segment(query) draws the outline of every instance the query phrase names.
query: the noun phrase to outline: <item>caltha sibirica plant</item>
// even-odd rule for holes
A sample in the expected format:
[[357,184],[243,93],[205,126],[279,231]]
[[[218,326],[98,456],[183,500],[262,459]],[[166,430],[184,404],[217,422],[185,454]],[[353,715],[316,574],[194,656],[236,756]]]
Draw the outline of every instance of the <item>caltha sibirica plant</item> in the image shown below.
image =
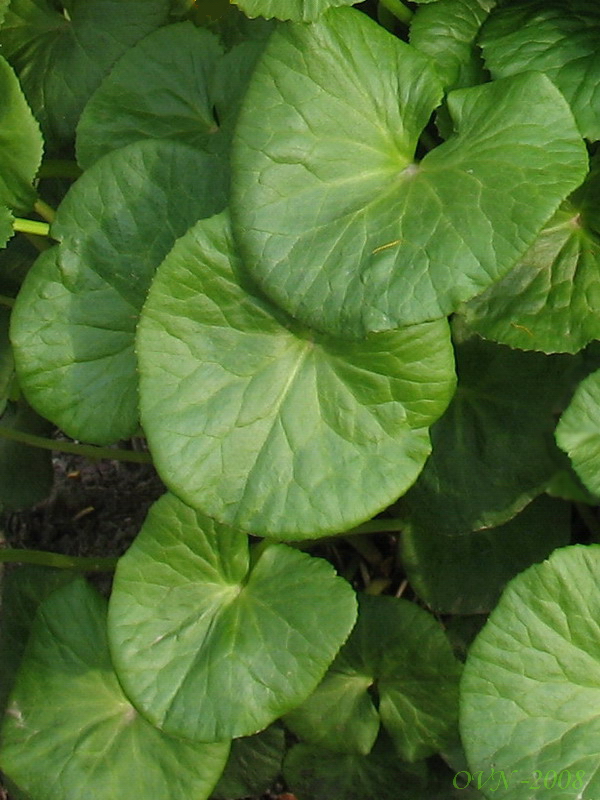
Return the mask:
[[[165,487],[129,549],[97,558],[23,549],[6,533],[0,643],[0,765],[11,800],[237,800],[271,790],[299,800],[436,800],[597,800],[600,796],[600,519],[600,6],[593,0],[439,0],[432,2],[325,0],[236,0],[236,4],[182,0],[0,0],[0,54],[0,499],[6,512],[38,504],[52,490],[51,449],[153,463]],[[114,571],[113,581],[88,581],[85,572]]]

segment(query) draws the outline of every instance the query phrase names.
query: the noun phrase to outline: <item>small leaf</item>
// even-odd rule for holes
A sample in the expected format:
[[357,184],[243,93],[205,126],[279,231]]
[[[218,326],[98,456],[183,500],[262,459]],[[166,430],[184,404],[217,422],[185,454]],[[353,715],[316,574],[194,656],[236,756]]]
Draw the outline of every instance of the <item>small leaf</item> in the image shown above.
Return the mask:
[[587,153],[564,98],[544,75],[530,74],[453,92],[447,100],[456,133],[416,162],[417,141],[443,93],[431,61],[354,9],[336,9],[312,25],[280,25],[272,35],[254,73],[243,102],[232,151],[232,218],[241,256],[254,277],[273,301],[310,326],[348,337],[443,317],[499,279],[519,260],[563,199],[582,182],[587,171]]
[[154,272],[175,241],[196,220],[221,210],[226,202],[221,160],[174,141],[141,141],[107,155],[78,179],[60,206],[51,232],[62,244],[43,253],[28,274],[13,309],[11,332],[17,369],[22,387],[32,406],[74,438],[105,445],[133,435],[138,427],[137,371],[134,350],[134,334],[139,313]]
[[82,580],[78,579],[53,593],[40,607],[3,724],[0,767],[19,788],[36,800],[114,800],[118,797],[168,797],[172,800],[206,799],[226,763],[230,743],[196,744],[169,737],[151,726],[125,698],[112,668],[106,640],[106,601]]
[[447,536],[434,529],[409,526],[403,529],[401,541],[402,563],[411,586],[423,601],[436,613],[455,614],[477,614],[489,612],[495,605],[507,581],[532,564],[545,558],[556,548],[568,544],[570,540],[570,504],[543,496],[535,500],[513,519],[501,526],[456,536]]
[[249,795],[259,795],[265,793],[280,775],[285,744],[284,728],[276,724],[253,736],[240,738],[233,741],[229,758],[223,774],[211,796],[211,800],[232,800]]
[[195,741],[218,741],[256,733],[306,698],[313,691],[352,628],[356,615],[356,601],[351,587],[325,562],[282,544],[262,545],[250,560],[246,535],[214,522],[167,494],[154,505],[132,548],[119,561],[110,603],[109,630],[113,660],[122,686],[135,705],[161,730]]
[[600,93],[600,9],[594,0],[514,0],[498,7],[490,16],[483,29],[480,39],[486,63],[495,79],[534,70],[545,73],[561,91],[571,106],[573,113],[583,135],[592,140],[600,139],[600,111],[598,104]]
[[0,203],[20,212],[27,211],[32,208],[36,195],[32,185],[41,161],[43,152],[43,142],[39,127],[24,97],[15,73],[6,60],[0,56],[0,94],[2,101],[0,112]]
[[161,266],[152,285],[138,330],[142,422],[158,469],[167,485],[184,501],[223,522],[263,536],[309,538],[355,526],[388,505],[413,483],[429,453],[428,426],[445,410],[454,388],[454,372],[446,320],[381,334],[354,343],[310,332],[266,300],[247,277],[233,246],[226,214],[199,223],[178,241]]
[[[462,737],[472,774],[481,771],[484,777],[483,793],[488,797],[504,800],[523,800],[524,794],[533,800],[595,800],[600,790],[598,767],[598,705],[600,701],[600,638],[598,634],[598,620],[600,613],[600,546],[577,546],[557,550],[547,561],[533,566],[513,579],[470,650],[461,686],[461,725]],[[500,778],[501,770],[506,775],[505,783]]]
[[361,0],[231,0],[250,18],[260,16],[270,19],[274,17],[280,20],[292,20],[296,22],[310,22],[315,20],[323,13],[330,8],[353,5]]
[[[352,633],[321,684],[306,702],[285,717],[286,724],[302,739],[332,750],[368,754],[377,736],[380,720],[402,758],[413,761],[435,753],[454,736],[458,710],[458,681],[461,669],[442,630],[432,616],[414,604],[391,597],[361,595],[359,599],[359,616]],[[377,703],[372,699],[371,686],[376,690]]]
[[556,440],[559,447],[569,455],[575,471],[587,489],[596,495],[600,495],[600,371],[596,371],[583,380],[579,385],[571,402],[562,415],[556,430]]
[[169,0],[64,0],[60,11],[52,0],[12,0],[0,30],[0,45],[5,56],[17,72],[26,97],[42,128],[45,138],[54,144],[73,138],[76,124],[86,102],[115,62],[130,46],[166,21],[169,9]]

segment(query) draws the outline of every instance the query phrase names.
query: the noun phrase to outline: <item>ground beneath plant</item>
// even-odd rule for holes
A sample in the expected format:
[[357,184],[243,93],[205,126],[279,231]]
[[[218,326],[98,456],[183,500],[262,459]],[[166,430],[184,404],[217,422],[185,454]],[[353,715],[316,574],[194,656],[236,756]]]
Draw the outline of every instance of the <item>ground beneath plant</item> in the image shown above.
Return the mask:
[[[0,542],[9,547],[42,550],[76,556],[119,556],[123,554],[137,534],[151,505],[166,490],[152,465],[107,460],[93,461],[69,454],[56,453],[53,458],[55,481],[51,494],[36,506],[20,511],[6,512],[0,516]],[[283,786],[275,786],[272,791],[260,797],[247,800],[295,800],[294,796],[283,793]],[[108,574],[93,577],[94,582],[102,592],[109,594],[111,580]],[[0,800],[11,799],[0,783]],[[143,443],[137,443],[138,448],[143,449]]]

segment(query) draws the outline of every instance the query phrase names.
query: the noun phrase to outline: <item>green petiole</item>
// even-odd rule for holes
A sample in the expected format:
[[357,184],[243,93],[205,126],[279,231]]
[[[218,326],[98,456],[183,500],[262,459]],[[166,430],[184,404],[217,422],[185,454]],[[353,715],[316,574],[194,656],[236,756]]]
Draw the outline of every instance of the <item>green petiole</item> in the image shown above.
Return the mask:
[[6,548],[8,549],[0,549],[0,563],[23,563],[65,569],[71,569],[89,572],[111,572],[115,570],[118,561],[117,557],[78,557],[37,550]]

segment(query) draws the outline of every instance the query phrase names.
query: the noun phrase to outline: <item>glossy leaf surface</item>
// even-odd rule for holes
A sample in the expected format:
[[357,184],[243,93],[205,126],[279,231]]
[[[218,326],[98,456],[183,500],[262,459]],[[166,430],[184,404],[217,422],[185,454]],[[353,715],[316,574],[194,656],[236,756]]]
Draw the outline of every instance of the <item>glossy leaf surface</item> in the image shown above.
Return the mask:
[[161,266],[151,288],[138,331],[142,422],[158,469],[167,485],[186,502],[223,522],[258,534],[286,538],[308,538],[354,526],[388,505],[414,482],[429,452],[428,426],[445,410],[454,388],[453,364],[446,320],[380,334],[355,343],[320,335],[299,325],[264,298],[243,270],[232,241],[226,215],[200,222],[179,240]]
[[274,17],[280,20],[292,20],[298,22],[308,22],[316,20],[321,14],[330,8],[353,5],[360,0],[231,0],[248,16],[252,18],[259,16],[269,19]]
[[559,447],[568,454],[576,472],[586,487],[596,495],[600,495],[600,370],[593,373],[580,383],[568,408],[564,411],[556,430],[556,439]]

